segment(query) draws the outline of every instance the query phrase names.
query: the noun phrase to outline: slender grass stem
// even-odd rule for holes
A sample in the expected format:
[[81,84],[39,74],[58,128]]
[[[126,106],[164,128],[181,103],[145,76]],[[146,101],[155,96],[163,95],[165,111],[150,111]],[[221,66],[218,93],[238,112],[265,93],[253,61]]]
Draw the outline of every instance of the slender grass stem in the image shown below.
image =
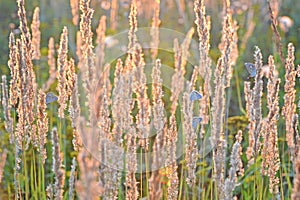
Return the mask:
[[[261,187],[260,185],[259,188],[260,190],[264,190],[264,188],[266,189],[267,187],[264,187],[264,182],[264,178],[262,175],[262,181],[259,183],[261,183]],[[260,191],[260,198],[259,196],[260,200],[262,200],[263,199],[264,193],[263,191]],[[257,174],[259,178],[259,174],[257,172]]]
[[149,178],[150,164],[148,158],[148,153],[146,150],[145,156],[145,160],[146,176],[146,196],[148,200],[150,198],[149,193]]
[[[202,174],[202,172],[200,175],[201,179],[200,183],[201,181],[201,187],[200,188],[204,191],[201,192],[200,189],[198,193],[202,192],[200,193],[202,193],[202,198],[203,200],[205,194],[204,190],[205,192],[204,187],[204,176]],[[201,139],[201,147],[199,148],[203,148],[204,146],[204,140],[206,139]],[[200,161],[203,161],[204,159],[203,160],[204,156],[204,150],[202,150],[202,155],[200,159]],[[201,164],[200,167],[202,166]],[[204,126],[203,124],[202,126]]]
[[180,183],[179,194],[178,199],[181,199],[182,197],[183,186],[184,174],[184,168],[182,165],[181,168]]
[[37,176],[36,171],[37,173],[36,166],[36,160],[35,151],[36,150],[32,149],[33,154],[32,158],[33,156],[32,160],[32,164],[31,168],[33,169],[33,177],[30,178],[33,178],[34,182],[34,189],[36,197],[37,200],[38,194],[38,189]]
[[64,161],[64,165],[66,168],[67,164],[67,139],[66,124],[65,119],[62,119],[62,128],[64,131],[64,133],[63,131],[61,135],[63,138],[63,147]]
[[34,183],[34,173],[33,160],[31,160],[30,163],[31,163],[30,170],[30,188],[32,192],[32,195],[34,199],[37,199],[37,196],[36,191],[37,193]]
[[42,177],[41,184],[41,193],[44,199],[46,198],[45,191],[45,179],[44,164],[43,166],[42,162],[40,162],[41,167],[38,168],[41,169],[41,179]]
[[41,169],[41,165],[42,167],[41,162],[41,157],[39,154],[38,159],[38,195],[41,196],[43,195],[42,186],[43,188],[42,178],[43,174],[42,176]]
[[141,151],[140,156],[140,194],[141,198],[143,194],[143,166],[142,168],[143,162],[143,158],[142,149],[140,149],[140,153]]
[[254,199],[258,198],[256,196],[256,191],[257,193],[256,189],[257,183],[256,171],[257,163],[256,156],[255,154],[254,163],[254,174],[253,172],[254,176],[253,193],[253,199]]
[[23,151],[23,155],[24,171],[24,178],[23,178],[25,181],[24,180],[25,184],[25,199],[28,200],[29,198],[28,194],[29,195],[30,194],[29,183],[30,182],[26,181],[28,177],[27,165],[27,161],[26,156],[27,156],[26,154],[26,150]]

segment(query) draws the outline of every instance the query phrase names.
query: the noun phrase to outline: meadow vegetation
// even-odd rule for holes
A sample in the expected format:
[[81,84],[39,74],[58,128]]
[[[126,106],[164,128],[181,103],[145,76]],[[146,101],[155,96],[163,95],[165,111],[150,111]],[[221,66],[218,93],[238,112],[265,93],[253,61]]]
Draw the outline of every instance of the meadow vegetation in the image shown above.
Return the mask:
[[[244,1],[164,0],[114,0],[92,1],[88,0],[52,1],[41,1],[41,7],[32,0],[27,7],[24,0],[17,0],[14,5],[11,1],[3,6],[16,17],[9,25],[11,32],[0,38],[0,42],[8,47],[1,47],[0,166],[0,199],[227,199],[300,199],[300,149],[298,115],[300,107],[299,88],[300,66],[296,64],[299,51],[295,50],[299,42],[295,28],[300,22],[293,18],[297,13],[297,6],[291,1],[269,0]],[[48,20],[52,12],[55,20]],[[15,5],[16,12],[10,10]]]

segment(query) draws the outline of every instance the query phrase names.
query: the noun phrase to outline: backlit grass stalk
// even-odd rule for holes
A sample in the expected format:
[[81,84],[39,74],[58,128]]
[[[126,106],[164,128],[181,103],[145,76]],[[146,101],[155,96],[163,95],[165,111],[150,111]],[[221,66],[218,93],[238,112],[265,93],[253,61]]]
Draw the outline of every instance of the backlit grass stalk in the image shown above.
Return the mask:
[[249,135],[249,145],[246,153],[248,161],[248,165],[252,165],[254,161],[258,155],[260,148],[260,143],[259,139],[261,135],[262,123],[261,99],[262,93],[262,89],[263,85],[261,69],[262,67],[262,55],[260,49],[257,47],[255,47],[254,57],[255,61],[256,74],[255,79],[255,84],[253,88],[249,92],[252,94],[249,96],[251,100],[251,104],[248,103],[248,114],[250,122]]
[[101,83],[97,89],[98,96],[99,108],[97,106],[97,111],[100,113],[97,115],[98,123],[98,127],[100,128],[99,135],[98,149],[100,153],[101,160],[104,164],[100,166],[99,171],[99,176],[100,176],[99,180],[104,186],[104,192],[102,196],[103,199],[116,199],[118,192],[120,174],[115,167],[120,168],[116,163],[120,162],[117,157],[114,160],[114,156],[118,150],[114,149],[113,143],[113,136],[110,131],[111,127],[111,123],[110,114],[109,110],[110,102],[109,98],[107,94],[107,86],[105,83],[108,78],[107,72],[110,67],[107,67],[103,76]]
[[[68,95],[70,93],[68,90],[68,84],[67,73],[70,64],[68,60],[68,30],[66,26],[65,28],[64,26],[62,34],[61,32],[60,43],[58,52],[57,65],[57,77],[58,83],[56,89],[58,93],[58,100],[57,100],[59,105],[58,112],[59,121],[58,124],[58,130],[60,135],[59,139],[62,150],[63,148],[63,153],[66,154],[66,136],[62,136],[65,131],[65,111],[67,107]],[[63,163],[66,164],[66,158]]]
[[299,137],[296,133],[294,129],[293,122],[295,117],[297,116],[296,111],[295,97],[296,93],[295,87],[296,81],[295,83],[296,74],[294,62],[295,58],[294,53],[294,48],[293,44],[289,43],[288,46],[288,54],[285,63],[285,82],[284,89],[285,93],[284,98],[284,105],[282,109],[282,114],[285,120],[286,138],[288,147],[290,152],[291,160],[294,164],[294,159],[296,159],[297,151],[298,137]]
[[264,135],[263,133],[264,142],[262,152],[262,174],[269,177],[269,189],[271,193],[275,195],[279,193],[278,187],[279,179],[276,175],[280,167],[280,160],[278,147],[277,124],[279,113],[279,95],[278,97],[280,81],[275,75],[275,68],[274,61],[271,55],[269,58],[269,69],[270,69],[269,73],[268,86],[267,85],[268,91],[268,108],[269,112],[266,121],[264,125]]
[[126,155],[126,171],[127,169],[126,177],[126,181],[125,185],[127,186],[126,199],[130,200],[131,199],[137,199],[139,195],[138,189],[137,186],[137,182],[135,174],[137,169],[137,138],[138,136],[134,126],[133,125],[133,120],[131,115],[134,103],[132,98],[133,90],[132,91],[133,83],[133,72],[130,70],[134,65],[135,60],[131,60],[131,62],[125,64],[128,64],[132,67],[125,67],[125,69],[129,69],[126,72],[125,77],[126,91],[123,93],[126,94],[122,97],[126,99],[126,100],[125,104],[123,108],[124,111],[127,111],[127,113],[124,113],[124,119],[126,123],[123,130],[125,131],[126,135],[126,144],[127,148]]
[[150,200],[154,200],[162,198],[162,176],[160,173],[160,168],[164,163],[164,159],[166,156],[165,152],[163,151],[165,136],[164,128],[166,124],[166,117],[164,113],[164,102],[162,101],[163,93],[162,87],[161,70],[161,62],[158,58],[152,71],[152,81],[153,79],[152,88],[153,105],[152,108],[153,120],[153,124],[157,134],[153,146],[153,154],[152,171],[151,176],[149,180],[149,196]]
[[[138,190],[136,177],[135,174],[137,170],[137,140],[138,134],[133,125],[133,119],[131,115],[134,104],[132,97],[134,84],[134,68],[139,66],[138,65],[139,60],[140,62],[139,51],[137,41],[136,30],[137,32],[137,1],[133,0],[131,3],[129,18],[129,27],[128,38],[129,40],[127,50],[128,56],[127,54],[126,62],[124,67],[125,73],[125,84],[127,84],[128,89],[126,88],[125,94],[124,98],[126,99],[125,108],[127,111],[124,116],[124,119],[127,124],[123,127],[126,134],[126,147],[127,145],[126,154],[126,182],[125,184],[127,188],[126,193],[126,199],[130,200],[133,199],[137,199],[140,195]],[[141,181],[141,188],[142,186],[142,178]]]
[[186,36],[180,47],[177,39],[174,40],[174,54],[175,64],[174,62],[175,68],[175,72],[173,76],[172,77],[172,81],[171,90],[172,94],[170,99],[172,103],[171,110],[171,114],[174,115],[176,111],[176,109],[178,105],[178,100],[181,92],[183,91],[185,82],[184,81],[184,76],[186,72],[186,66],[188,54],[188,50],[191,42],[192,37],[194,33],[194,29],[192,28],[191,28],[186,35]]
[[114,84],[115,86],[113,91],[112,92],[112,118],[114,121],[113,125],[112,134],[113,139],[116,144],[117,145],[121,147],[123,142],[122,136],[124,132],[124,126],[123,119],[124,119],[126,115],[122,112],[126,102],[124,98],[123,99],[125,91],[127,91],[125,87],[125,78],[123,68],[123,64],[121,59],[118,59],[117,62],[115,71],[114,76]]
[[68,64],[69,64],[67,59],[68,49],[68,31],[67,27],[64,27],[60,40],[60,46],[58,52],[58,56],[57,63],[58,71],[57,75],[58,83],[57,87],[58,95],[58,102],[59,104],[58,115],[61,119],[65,118],[64,112],[67,106],[68,95],[67,86],[67,72]]
[[152,39],[151,40],[151,45],[150,43],[151,49],[151,56],[153,61],[155,61],[156,58],[158,53],[159,41],[160,43],[159,36],[159,26],[161,22],[159,18],[160,12],[160,0],[155,0],[154,5],[153,11],[154,9],[154,11],[152,19],[150,34]]
[[166,175],[169,181],[169,185],[167,189],[167,193],[168,197],[166,197],[170,200],[174,200],[178,198],[179,190],[179,179],[177,170],[178,166],[176,162],[176,145],[178,132],[177,131],[176,123],[176,119],[174,114],[172,114],[169,120],[169,126],[167,130],[167,140],[165,144],[167,147],[167,157],[168,155],[166,162],[167,165],[166,170]]
[[55,181],[53,185],[53,191],[54,197],[56,200],[60,200],[63,199],[64,186],[65,178],[65,170],[64,170],[62,165],[63,159],[63,154],[60,149],[59,138],[58,133],[56,128],[55,127],[52,131],[52,143],[53,147],[52,154],[52,158],[53,162],[52,169],[55,176]]
[[[146,84],[147,80],[146,79],[146,75],[144,72],[144,68],[145,64],[144,60],[141,46],[137,43],[134,49],[134,54],[135,54],[133,62],[134,62],[133,67],[133,91],[136,95],[136,102],[138,110],[136,117],[136,126],[137,130],[138,144],[141,147],[140,160],[142,163],[145,155],[147,156],[147,153],[149,149],[150,122],[150,118],[151,112],[150,103],[147,92],[148,88]],[[141,196],[142,194],[144,184],[143,183],[143,174],[141,170],[141,178],[140,182],[141,192]],[[147,157],[145,157],[146,179],[148,179],[148,173],[147,171],[149,167],[147,162]],[[146,180],[146,192],[148,189],[148,180]]]
[[50,87],[54,82],[56,78],[56,66],[55,61],[56,63],[55,57],[54,40],[54,39],[55,38],[51,37],[48,42],[48,59],[49,73],[49,77],[47,81],[43,85],[43,90],[45,91],[49,90]]
[[137,44],[135,47],[135,56],[133,74],[133,91],[136,95],[136,99],[137,103],[138,113],[136,117],[136,122],[138,133],[139,141],[139,145],[146,150],[148,150],[149,146],[149,142],[148,138],[149,138],[150,127],[149,127],[151,111],[149,99],[147,94],[147,90],[148,88],[146,84],[146,75],[144,72],[145,61],[144,60],[142,51],[141,46]]
[[25,4],[25,0],[17,0],[18,8],[18,15],[20,23],[20,29],[22,34],[24,38],[24,43],[27,50],[29,54],[28,53],[28,58],[29,56],[31,60],[32,53],[31,40],[31,35],[29,30],[27,21],[26,16]]
[[127,142],[128,148],[127,146],[126,163],[127,168],[126,179],[126,187],[127,185],[126,199],[129,200],[137,199],[139,196],[139,194],[137,186],[137,182],[135,174],[137,169],[137,157],[136,150],[137,146],[136,141],[137,137],[136,136],[135,130],[132,130],[134,129],[130,127],[128,130],[127,135]]
[[[15,137],[16,152],[15,167],[15,182],[20,180],[18,178],[19,172],[17,172],[21,169],[20,164],[23,163],[23,174],[26,178],[28,175],[27,160],[26,151],[28,151],[30,140],[35,147],[37,144],[37,140],[35,118],[35,103],[36,91],[37,85],[35,81],[35,75],[33,70],[32,57],[31,40],[27,25],[25,9],[23,4],[24,2],[18,1],[19,12],[19,16],[21,22],[22,21],[20,26],[22,30],[21,39],[17,39],[17,45],[18,52],[16,61],[17,69],[19,69],[18,74],[18,86],[19,90],[17,94],[19,102],[17,110],[18,115],[18,119]],[[29,199],[29,182],[25,180],[25,199]],[[20,195],[17,190],[21,189],[18,185],[23,183],[21,183],[15,184],[16,188],[16,196]]]
[[33,53],[32,55],[32,59],[39,60],[41,55],[40,50],[40,45],[41,33],[39,29],[40,28],[39,11],[40,13],[39,7],[36,7],[34,11],[33,18],[31,26],[32,36],[32,49]]
[[71,94],[70,98],[69,102],[70,101],[69,109],[68,109],[72,124],[71,125],[73,129],[73,137],[72,141],[73,147],[75,151],[79,151],[82,146],[82,143],[81,138],[78,131],[79,130],[79,126],[80,108],[79,102],[78,85],[78,80],[77,74],[74,74],[74,87]]
[[206,8],[204,4],[204,0],[195,0],[194,3],[194,10],[196,17],[195,23],[197,27],[197,31],[199,39],[199,56],[200,54],[199,61],[199,73],[203,78],[208,77],[206,78],[210,78],[211,73],[210,66],[211,62],[209,57],[210,43],[210,28],[211,28],[209,15],[208,17],[206,14]]
[[68,97],[68,100],[70,96],[71,96],[75,86],[75,82],[77,77],[77,75],[75,71],[75,62],[73,58],[70,58],[70,61],[69,59],[66,71],[66,80],[67,78],[66,85],[66,89]]
[[196,168],[196,164],[198,159],[197,138],[197,135],[195,131],[192,126],[193,114],[193,101],[190,101],[189,95],[186,91],[183,95],[182,114],[183,112],[183,128],[185,139],[185,158],[187,169],[187,176],[186,181],[188,185],[192,188],[195,186],[196,180],[196,176],[195,172]]
[[210,27],[211,29],[210,18],[206,14],[206,9],[204,4],[204,0],[194,0],[194,10],[196,17],[195,23],[197,27],[197,31],[199,39],[199,65],[198,70],[199,70],[198,74],[204,79],[204,83],[202,87],[202,92],[203,98],[201,101],[199,114],[203,119],[201,123],[200,134],[201,139],[205,133],[206,125],[209,124],[210,114],[209,115],[210,109],[210,97],[212,93],[211,88],[211,60],[209,56],[210,44]]
[[[127,129],[125,126],[124,120],[130,120],[128,117],[126,112],[130,112],[130,107],[131,97],[127,96],[132,94],[127,94],[129,91],[127,87],[129,87],[128,83],[126,80],[126,76],[124,71],[123,70],[123,64],[120,58],[117,60],[116,69],[114,75],[114,84],[115,86],[113,91],[112,92],[112,120],[114,121],[113,125],[112,134],[112,140],[117,147],[122,148],[123,148],[123,140],[122,136],[126,133]],[[111,161],[117,163],[116,167],[119,169],[123,169],[123,167],[124,160],[123,156],[121,160],[117,160]],[[122,172],[120,171],[121,172],[117,172],[115,183],[116,185],[120,185],[121,178]],[[113,198],[117,198],[117,194],[115,194]],[[129,100],[126,98],[130,98],[130,102],[126,101]]]
[[75,156],[72,160],[72,164],[71,169],[69,181],[69,193],[68,191],[69,196],[68,198],[69,200],[73,200],[75,196],[75,182],[77,178],[77,169],[76,171],[77,164]]
[[[10,78],[11,76],[9,91],[9,102],[11,106],[16,107],[16,105],[18,101],[18,94],[19,90],[18,86],[19,76],[19,71],[20,71],[18,63],[18,48],[16,45],[15,37],[13,33],[10,33],[9,40],[9,50],[10,48],[9,55],[8,66],[10,70]],[[12,137],[11,139],[11,144],[12,142]]]
[[91,21],[93,16],[94,10],[90,8],[90,1],[80,0],[81,19],[80,22],[81,41],[82,63],[85,74],[83,77],[84,82],[86,82],[87,86],[87,88],[90,92],[92,89],[92,85],[95,81],[96,74],[95,73],[95,55],[93,51],[94,47],[92,43],[93,34],[91,28]]
[[[172,78],[171,90],[172,94],[170,98],[171,102],[173,102],[171,108],[171,114],[174,115],[175,115],[176,110],[178,103],[179,96],[182,91],[184,88],[184,74],[181,67],[181,51],[182,51],[179,46],[178,40],[176,38],[174,41],[174,50],[175,68],[175,72]],[[170,125],[170,122],[169,123]]]
[[26,98],[26,104],[24,100],[23,104],[24,102],[24,109],[26,109],[26,125],[29,126],[28,131],[29,131],[28,135],[36,133],[35,132],[35,127],[33,127],[32,128],[35,117],[34,112],[34,105],[36,98],[36,87],[37,89],[36,80],[35,73],[34,73],[32,61],[32,54],[33,52],[32,47],[31,36],[27,23],[26,15],[25,4],[24,0],[18,0],[18,13],[20,24],[21,35],[22,55],[20,52],[22,59],[21,57],[22,62],[21,66],[23,67],[23,72],[21,76],[24,76],[25,79],[21,83],[26,85],[22,86],[25,87],[21,96],[25,96]]
[[178,104],[179,97],[184,88],[185,80],[184,82],[184,77],[186,70],[185,68],[186,66],[188,51],[192,36],[195,30],[192,27],[187,34],[183,42],[180,47],[177,39],[174,40],[174,44],[175,72],[172,77],[172,81],[171,90],[172,94],[170,99],[172,103],[171,108],[171,115],[169,119],[169,124],[167,132],[167,139],[166,143],[167,149],[167,156],[166,164],[168,165],[166,171],[167,177],[170,182],[168,189],[168,199],[177,199],[179,192],[179,179],[177,171],[178,166],[176,162],[176,145],[178,137],[178,132],[176,122],[176,117],[175,115]]
[[[131,3],[129,18],[129,25],[128,40],[129,38],[127,49],[128,56],[127,59],[132,60],[133,53],[133,49],[135,45],[137,42],[137,38],[136,33],[138,25],[137,18],[137,1],[135,0],[133,0]],[[128,62],[126,60],[126,65],[127,65]],[[129,66],[125,66],[128,67],[130,67]]]
[[3,75],[2,78],[1,88],[2,90],[2,103],[4,119],[4,123],[5,129],[10,135],[10,139],[11,143],[13,143],[13,139],[14,123],[13,119],[11,116],[11,105],[9,101],[9,96],[8,92],[7,80],[5,75]]
[[230,168],[228,172],[228,176],[225,181],[225,200],[229,200],[233,199],[233,192],[235,188],[238,184],[237,181],[238,177],[242,177],[244,174],[243,163],[241,157],[243,153],[242,152],[242,145],[241,143],[243,138],[242,136],[242,132],[243,131],[239,130],[236,136],[236,140],[234,144],[233,143],[232,151],[230,157]]
[[38,96],[38,100],[37,111],[38,111],[37,116],[38,137],[38,147],[40,155],[42,162],[43,166],[45,163],[45,161],[47,157],[46,147],[45,146],[47,142],[48,123],[48,119],[46,111],[47,106],[46,105],[46,95],[40,88]]
[[221,43],[219,46],[222,56],[224,60],[224,64],[225,82],[225,88],[230,87],[230,81],[232,77],[232,67],[236,62],[238,56],[237,47],[237,39],[238,41],[237,34],[237,28],[233,21],[230,9],[228,8],[229,9],[224,17],[223,22],[223,27]]
[[224,123],[225,125],[225,109],[226,105],[225,96],[225,88],[229,88],[232,76],[232,66],[236,61],[237,56],[233,50],[236,43],[237,38],[234,38],[236,29],[233,28],[233,23],[230,8],[230,1],[225,1],[224,5],[225,13],[223,24],[223,32],[220,46],[221,54],[221,58],[219,58],[217,66],[215,72],[215,81],[214,79],[215,89],[214,98],[212,104],[212,132],[211,143],[214,148],[213,153],[214,173],[214,177],[216,184],[218,192],[218,198],[223,199],[225,198],[225,179],[226,157],[226,150],[227,142],[225,138]]
[[[263,87],[262,72],[261,74],[262,64],[262,55],[260,50],[256,45],[254,54],[256,74],[254,79],[254,86],[251,90],[250,83],[245,82],[245,85],[248,84],[248,91],[250,100],[249,102],[249,98],[247,104],[248,109],[247,109],[250,122],[249,128],[248,135],[249,144],[246,151],[246,155],[248,162],[248,166],[254,165],[255,169],[257,169],[257,158],[259,154],[261,146],[260,142],[262,127],[263,129],[262,116],[262,99],[261,101]],[[261,194],[262,188],[260,185],[263,185],[263,179],[257,177],[257,174],[259,174],[258,170],[255,170],[254,173],[253,198],[257,198],[256,194],[258,193]]]
[[[89,111],[88,122],[85,120],[80,121],[81,126],[79,131],[81,136],[84,137],[86,147],[92,152],[90,153],[85,149],[81,149],[77,157],[78,162],[80,170],[80,180],[76,184],[76,190],[79,197],[83,199],[96,199],[103,194],[103,188],[102,184],[98,182],[99,178],[98,172],[100,164],[98,160],[90,154],[98,152],[98,143],[99,131],[97,128],[98,119],[97,118],[97,114],[95,93],[97,88],[97,83],[96,79],[98,76],[96,69],[95,62],[95,58],[94,47],[92,42],[93,38],[93,35],[91,27],[91,22],[94,10],[90,8],[90,1],[80,0],[81,19],[80,21],[81,43],[81,61],[80,59],[81,64],[82,76],[85,92],[87,96],[87,104]],[[86,127],[88,123],[91,126]]]
[[[24,89],[24,84],[22,84],[24,80],[23,76],[22,75],[24,72],[23,66],[25,61],[24,60],[24,55],[20,39],[17,39],[16,44],[17,51],[16,54],[20,57],[16,57],[16,67],[18,70],[18,77],[19,81],[17,82],[18,84],[16,88],[18,88],[18,94],[17,98],[19,101],[19,105],[18,103],[17,110],[18,120],[16,126],[16,130],[14,134],[15,157],[14,176],[14,183],[15,197],[17,198],[21,198],[20,193],[20,189],[19,174],[21,169],[20,165],[21,161],[21,151],[23,144],[23,137],[25,137],[24,129],[25,125],[24,112],[24,106],[25,104],[24,99],[25,101],[24,96],[22,96]],[[12,95],[14,94],[9,94]]]
[[223,57],[219,58],[215,72],[215,81],[214,79],[215,88],[214,97],[212,103],[212,116],[211,139],[211,144],[214,148],[213,152],[214,174],[214,178],[217,188],[218,199],[224,199],[224,188],[225,166],[225,161],[226,153],[225,149],[227,144],[224,133],[223,127],[224,123],[225,111],[225,81],[224,66]]
[[[19,70],[19,81],[18,85],[19,91],[19,101],[17,109],[18,119],[16,127],[14,144],[15,146],[15,157],[14,180],[14,184],[15,194],[16,198],[22,198],[21,193],[21,189],[20,184],[21,184],[19,176],[21,171],[21,162],[23,161],[25,168],[26,164],[26,161],[22,155],[25,148],[26,150],[29,140],[29,133],[25,128],[27,124],[26,120],[27,104],[28,98],[26,95],[27,73],[26,75],[27,70],[26,65],[26,47],[24,43],[24,37],[20,40],[18,38],[16,43],[18,48],[19,60],[18,58],[17,63]],[[29,183],[25,182],[27,189]]]

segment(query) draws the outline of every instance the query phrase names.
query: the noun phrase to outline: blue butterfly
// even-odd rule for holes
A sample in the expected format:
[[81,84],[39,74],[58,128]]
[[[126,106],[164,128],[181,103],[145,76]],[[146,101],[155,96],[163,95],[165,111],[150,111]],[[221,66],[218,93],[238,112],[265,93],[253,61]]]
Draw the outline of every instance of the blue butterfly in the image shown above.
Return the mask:
[[51,92],[49,92],[48,94],[47,92],[46,99],[46,104],[49,104],[50,103],[58,100],[58,97]]
[[197,128],[198,124],[202,121],[202,117],[193,117],[192,124],[192,126],[195,130]]
[[246,68],[248,72],[250,77],[255,77],[257,73],[257,71],[255,65],[252,63],[245,63],[244,65]]
[[190,101],[198,100],[202,98],[202,96],[199,92],[194,90],[194,92],[193,90],[190,94]]

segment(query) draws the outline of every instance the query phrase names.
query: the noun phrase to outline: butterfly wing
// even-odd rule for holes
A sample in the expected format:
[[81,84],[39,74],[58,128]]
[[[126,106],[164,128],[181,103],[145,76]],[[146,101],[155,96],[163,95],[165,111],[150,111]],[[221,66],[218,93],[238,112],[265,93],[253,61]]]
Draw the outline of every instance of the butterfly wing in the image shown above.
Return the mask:
[[198,124],[202,121],[202,117],[193,117],[192,124],[192,126],[195,130],[197,128]]
[[58,100],[58,97],[52,93],[48,92],[50,93],[47,93],[46,98],[46,104],[49,104],[50,103]]
[[193,90],[190,94],[190,101],[193,101],[198,100],[202,98],[202,96],[199,92],[194,90],[194,92]]
[[248,72],[250,77],[255,77],[257,72],[257,71],[254,64],[252,63],[245,63],[244,65],[246,68]]

